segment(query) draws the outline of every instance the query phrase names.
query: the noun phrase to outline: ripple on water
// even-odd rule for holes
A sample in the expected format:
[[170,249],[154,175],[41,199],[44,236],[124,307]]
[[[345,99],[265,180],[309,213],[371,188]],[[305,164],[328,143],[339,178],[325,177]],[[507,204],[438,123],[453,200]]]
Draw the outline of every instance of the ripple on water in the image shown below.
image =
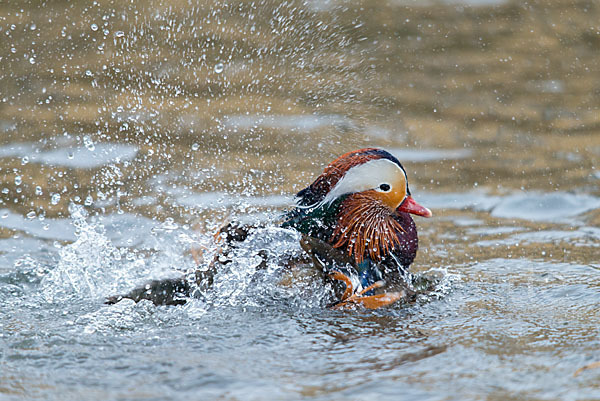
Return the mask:
[[571,221],[574,217],[600,207],[600,198],[591,195],[562,192],[545,193],[537,192],[526,192],[503,196],[491,196],[482,191],[473,191],[466,193],[439,193],[435,194],[423,192],[418,194],[419,202],[433,209],[437,208],[458,209],[471,209],[477,211],[489,211],[491,216],[508,219],[520,219],[532,221],[557,222],[561,223]]
[[543,230],[530,232],[526,232],[515,234],[503,239],[479,241],[476,245],[483,246],[511,245],[518,244],[547,243],[558,244],[563,242],[579,246],[600,247],[600,229],[595,227],[581,227],[576,230],[567,231],[565,230]]
[[[495,6],[507,3],[507,0],[441,0],[439,3],[454,5],[461,5],[474,7],[485,6]],[[437,1],[427,0],[394,0],[394,4],[395,3],[403,5],[408,5],[416,7],[421,6],[434,6],[438,4]]]
[[561,192],[547,193],[530,192],[528,193],[515,194],[504,198],[491,210],[491,215],[495,217],[508,218],[515,218],[533,221],[567,222],[573,217],[598,208],[600,207],[600,198],[590,195]]
[[39,145],[32,143],[16,143],[0,147],[0,158],[7,157],[28,157],[30,162],[73,168],[86,169],[98,168],[110,163],[116,163],[133,160],[136,156],[139,150],[137,146],[127,144],[113,143],[96,143],[91,148],[83,147],[61,148],[45,151],[39,150]]
[[490,259],[471,266],[463,271],[467,278],[470,294],[464,306],[470,309],[469,314],[483,317],[489,314],[491,321],[486,322],[487,330],[494,330],[502,326],[501,332],[517,336],[537,335],[541,332],[550,339],[565,347],[569,341],[580,341],[582,338],[555,338],[558,329],[562,330],[566,324],[570,325],[577,331],[586,332],[586,336],[595,335],[589,328],[600,328],[600,316],[597,306],[600,301],[600,294],[597,282],[598,272],[590,266],[571,263],[557,263],[524,259]]
[[205,192],[203,193],[185,193],[174,199],[174,203],[180,206],[184,206],[192,208],[204,209],[230,208],[235,206],[256,207],[288,207],[292,205],[294,201],[291,196],[281,195],[251,196],[243,196],[239,194],[232,194],[224,192]]
[[50,266],[55,264],[57,256],[56,248],[47,241],[36,238],[32,238],[21,236],[14,236],[14,237],[0,240],[0,281],[12,281],[16,275],[27,281],[35,281],[38,275],[46,271]]
[[[555,398],[571,386],[573,372],[583,364],[581,354],[596,355],[599,344],[598,330],[600,326],[598,272],[590,266],[573,263],[557,263],[524,259],[511,259],[497,258],[480,262],[460,269],[463,280],[447,298],[446,302],[424,305],[420,311],[420,326],[430,340],[437,340],[452,345],[449,350],[430,359],[427,364],[412,369],[413,374],[422,372],[424,381],[447,382],[451,387],[460,388],[465,385],[480,386],[480,390],[500,389],[500,394],[510,391],[523,392],[534,398]],[[477,372],[478,380],[472,384],[469,372]],[[443,366],[452,366],[452,373],[442,368]],[[579,356],[572,353],[573,347],[578,348]],[[536,380],[532,381],[530,374],[536,372]],[[466,369],[467,374],[458,373]]]
[[46,219],[42,220],[36,219],[29,219],[25,216],[14,212],[8,209],[1,209],[0,213],[2,217],[0,220],[0,227],[11,229],[24,232],[36,238],[64,241],[73,241],[76,239],[75,234],[75,230],[70,219]]
[[[35,238],[42,239],[64,241],[75,241],[77,238],[76,234],[76,229],[73,224],[73,220],[68,218],[61,219],[57,218],[55,219],[47,218],[43,220],[35,219],[29,219],[8,209],[1,209],[0,214],[4,217],[0,219],[0,227],[2,227],[24,232]],[[99,216],[92,219],[94,223],[98,223],[102,225],[106,235],[116,246],[130,246],[142,244],[147,235],[158,223],[148,218],[128,213]]]
[[484,226],[486,227],[473,228],[469,228],[466,232],[470,235],[485,236],[506,234],[524,230],[522,227],[506,226],[492,227]]
[[245,130],[260,127],[302,132],[307,131],[311,131],[330,126],[354,127],[354,123],[349,119],[341,115],[312,115],[236,115],[228,117],[225,124],[229,128],[243,129]]
[[437,160],[449,160],[466,158],[472,155],[472,149],[430,149],[396,148],[388,149],[388,151],[398,158],[402,162],[425,162]]
[[499,196],[492,196],[481,190],[477,191],[456,193],[437,193],[419,192],[419,194],[415,196],[421,204],[426,205],[431,209],[471,209],[481,211],[491,210],[502,198]]

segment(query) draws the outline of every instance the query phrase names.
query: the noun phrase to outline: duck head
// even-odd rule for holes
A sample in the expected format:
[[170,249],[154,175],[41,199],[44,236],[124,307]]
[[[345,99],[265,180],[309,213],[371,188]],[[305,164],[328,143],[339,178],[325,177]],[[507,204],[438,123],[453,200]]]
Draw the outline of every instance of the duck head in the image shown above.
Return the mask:
[[432,215],[430,210],[418,204],[411,196],[406,172],[398,159],[385,150],[374,148],[365,148],[344,154],[330,163],[312,184],[297,194],[297,208],[289,214],[284,226],[293,227],[304,234],[321,239],[334,247],[345,251],[359,265],[367,258],[375,262],[382,261],[391,255],[400,260],[402,265],[408,266],[415,257],[418,244],[416,228],[410,214],[428,217]]

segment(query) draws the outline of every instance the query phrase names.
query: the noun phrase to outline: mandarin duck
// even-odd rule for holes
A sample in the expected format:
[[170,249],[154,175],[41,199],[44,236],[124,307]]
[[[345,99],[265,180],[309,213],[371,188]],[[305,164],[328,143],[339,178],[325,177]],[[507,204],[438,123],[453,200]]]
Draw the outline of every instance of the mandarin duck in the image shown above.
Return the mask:
[[[398,159],[385,150],[374,148],[365,148],[342,155],[329,164],[313,183],[297,193],[297,207],[288,213],[282,226],[296,229],[304,235],[302,245],[316,263],[320,262],[331,278],[345,283],[346,289],[339,304],[360,303],[368,307],[377,307],[392,303],[401,298],[402,294],[398,292],[374,294],[376,288],[399,281],[403,281],[410,265],[415,258],[418,246],[417,228],[410,214],[428,217],[432,215],[430,210],[418,204],[412,197],[409,189],[406,171]],[[332,257],[330,251],[320,241],[341,252],[350,260],[340,263],[340,256]],[[349,264],[353,267],[357,280],[348,273]]]
[[[344,154],[330,163],[311,185],[296,194],[296,207],[285,214],[280,224],[282,228],[298,231],[302,236],[300,244],[314,265],[323,272],[325,278],[341,285],[337,285],[339,299],[329,306],[336,308],[343,308],[361,305],[367,308],[376,308],[388,305],[413,294],[407,281],[408,268],[415,258],[418,246],[417,230],[411,214],[430,218],[432,214],[430,210],[420,205],[412,198],[408,185],[406,172],[398,159],[384,149],[366,148]],[[138,301],[146,298],[157,304],[182,304],[192,291],[191,280],[204,289],[211,286],[219,264],[228,263],[219,256],[209,264],[208,269],[197,270],[192,279],[186,278],[154,281],[127,294],[108,298],[107,303],[115,303],[125,297]],[[245,240],[254,228],[234,222],[224,225],[215,236],[218,242],[223,242],[225,247],[234,247]],[[266,260],[267,254],[262,250],[257,253]]]

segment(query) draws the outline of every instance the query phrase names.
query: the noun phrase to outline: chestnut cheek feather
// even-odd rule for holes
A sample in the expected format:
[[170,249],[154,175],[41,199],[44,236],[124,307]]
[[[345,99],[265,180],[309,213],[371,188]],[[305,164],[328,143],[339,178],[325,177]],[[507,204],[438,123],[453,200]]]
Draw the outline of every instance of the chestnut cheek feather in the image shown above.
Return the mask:
[[401,244],[397,234],[405,231],[398,221],[393,218],[389,207],[371,194],[367,193],[359,193],[348,197],[341,206],[338,222],[330,241],[335,248],[347,247],[349,256],[353,257],[358,265],[362,262],[366,253],[373,261],[380,261],[395,248]]

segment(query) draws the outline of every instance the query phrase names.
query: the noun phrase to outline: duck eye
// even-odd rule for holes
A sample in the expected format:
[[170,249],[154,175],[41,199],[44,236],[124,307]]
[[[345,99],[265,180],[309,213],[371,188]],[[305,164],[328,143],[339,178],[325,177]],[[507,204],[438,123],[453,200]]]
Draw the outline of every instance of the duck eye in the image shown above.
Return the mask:
[[391,188],[389,184],[384,184],[386,183],[382,184],[379,187],[380,190],[386,192],[390,190]]

